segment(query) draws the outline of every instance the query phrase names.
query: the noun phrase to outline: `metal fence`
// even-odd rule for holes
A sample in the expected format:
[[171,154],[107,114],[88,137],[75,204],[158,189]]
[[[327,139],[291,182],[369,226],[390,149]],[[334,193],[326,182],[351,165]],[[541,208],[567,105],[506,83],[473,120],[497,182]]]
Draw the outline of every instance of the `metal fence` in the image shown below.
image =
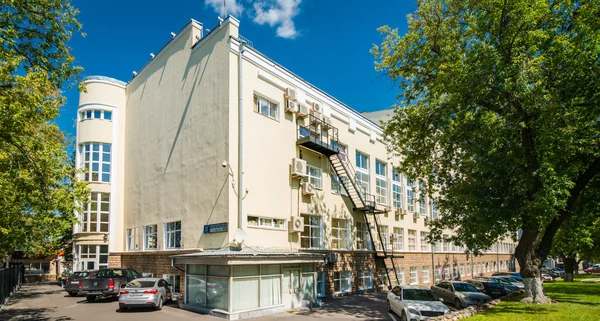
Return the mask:
[[0,269],[0,308],[2,308],[12,293],[21,287],[21,286],[24,281],[24,265],[20,264],[18,265],[14,265],[8,268]]

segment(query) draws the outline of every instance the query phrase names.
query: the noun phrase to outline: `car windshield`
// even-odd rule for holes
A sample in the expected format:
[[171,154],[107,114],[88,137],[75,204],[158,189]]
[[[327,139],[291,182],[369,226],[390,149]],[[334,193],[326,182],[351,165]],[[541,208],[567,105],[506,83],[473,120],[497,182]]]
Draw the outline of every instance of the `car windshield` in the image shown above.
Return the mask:
[[436,296],[431,290],[425,289],[404,289],[403,292],[403,300],[427,301],[439,301],[439,300]]
[[479,292],[475,287],[470,284],[466,283],[453,283],[455,290],[459,292]]
[[506,285],[510,285],[511,283],[506,281],[502,279],[493,279],[498,283]]
[[502,285],[497,283],[486,283],[486,286],[490,288],[502,288]]
[[121,277],[124,275],[122,270],[100,270],[99,272],[98,270],[97,277],[103,278],[101,277]]
[[511,282],[519,282],[515,279],[511,278],[502,278],[506,281]]
[[154,287],[155,283],[155,281],[151,281],[145,280],[139,281],[135,280],[127,284],[126,288],[149,288]]
[[91,273],[87,272],[75,272],[74,275],[76,277],[86,277]]

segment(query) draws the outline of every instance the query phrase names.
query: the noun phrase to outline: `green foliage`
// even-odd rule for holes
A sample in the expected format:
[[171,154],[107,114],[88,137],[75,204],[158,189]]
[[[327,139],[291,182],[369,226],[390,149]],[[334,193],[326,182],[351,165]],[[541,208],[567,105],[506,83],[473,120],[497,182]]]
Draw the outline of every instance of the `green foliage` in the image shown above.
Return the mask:
[[69,1],[51,0],[30,1],[18,0],[0,0],[0,214],[0,254],[9,254],[16,249],[23,249],[25,255],[44,255],[58,251],[60,239],[75,220],[73,211],[77,209],[77,201],[84,202],[87,194],[85,184],[76,181],[74,167],[66,153],[67,139],[53,121],[59,114],[59,108],[65,101],[61,94],[62,86],[74,84],[81,69],[73,65],[74,60],[67,43],[74,33],[79,32],[81,26],[76,19],[78,11],[71,6]]
[[424,178],[430,194],[439,197],[439,206],[446,214],[432,224],[436,236],[444,227],[457,231],[455,240],[476,251],[487,248],[499,238],[522,229],[523,236],[516,253],[521,265],[531,268],[547,255],[555,233],[566,219],[573,216],[576,208],[588,206],[597,190],[600,165],[600,1],[449,0],[445,1],[421,0],[415,13],[408,16],[408,32],[402,36],[397,31],[386,26],[379,29],[384,36],[382,44],[371,49],[376,58],[376,69],[387,73],[402,89],[393,119],[384,125],[390,152],[401,156],[399,167],[410,176]]

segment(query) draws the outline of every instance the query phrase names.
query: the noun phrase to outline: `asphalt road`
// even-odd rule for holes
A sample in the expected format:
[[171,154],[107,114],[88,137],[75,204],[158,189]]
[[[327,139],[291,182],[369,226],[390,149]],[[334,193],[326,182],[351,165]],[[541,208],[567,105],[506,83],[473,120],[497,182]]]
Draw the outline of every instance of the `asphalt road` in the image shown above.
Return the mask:
[[[99,321],[139,320],[150,321],[167,320],[172,321],[187,320],[202,321],[206,320],[219,321],[225,320],[180,309],[175,304],[164,306],[160,312],[152,309],[131,309],[124,313],[118,312],[118,301],[113,299],[98,300],[93,303],[87,303],[85,297],[71,297],[58,285],[43,284],[41,285],[25,285],[11,297],[6,305],[0,312],[0,321],[68,321],[72,320]],[[384,299],[385,293],[378,293],[374,294],[356,295],[339,298],[325,300],[321,307],[308,310],[292,311],[281,314],[252,319],[258,321],[271,321],[285,319],[296,321],[305,321],[325,318],[329,320],[394,320],[400,318],[394,318],[387,313]]]

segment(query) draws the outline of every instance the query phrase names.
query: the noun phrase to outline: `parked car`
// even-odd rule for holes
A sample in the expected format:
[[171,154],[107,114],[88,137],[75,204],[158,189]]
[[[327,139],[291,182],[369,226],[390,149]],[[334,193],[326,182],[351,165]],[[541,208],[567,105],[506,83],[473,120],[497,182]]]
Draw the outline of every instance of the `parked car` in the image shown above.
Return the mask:
[[584,272],[587,274],[593,274],[600,273],[600,266],[599,264],[595,264],[585,269]]
[[524,289],[524,285],[523,282],[517,280],[511,277],[505,276],[494,276],[490,278],[493,279],[500,279],[510,283],[515,286],[519,289]]
[[550,276],[551,275],[546,274],[542,274],[541,277],[542,282],[553,282],[554,280],[555,279]]
[[502,279],[501,279],[494,277],[478,277],[473,280],[479,280],[493,282],[497,283],[501,285],[505,288],[506,291],[510,293],[519,291],[519,288],[511,283]]
[[395,286],[392,290],[388,292],[387,299],[387,308],[389,312],[394,312],[401,317],[402,321],[411,320],[426,320],[432,317],[444,315],[451,312],[449,308],[441,302],[441,299],[433,292],[429,289],[419,286]]
[[557,272],[551,269],[544,267],[543,266],[540,270],[541,273],[543,274],[547,274],[552,277],[554,278],[558,278],[562,276]]
[[496,272],[491,276],[508,276],[513,278],[521,282],[523,282],[523,278],[520,273],[516,272]]
[[562,269],[558,268],[553,268],[552,270],[556,273],[558,273],[561,278],[564,277],[565,273],[566,272]]
[[88,302],[93,302],[98,296],[105,297],[118,297],[121,288],[126,286],[127,284],[140,276],[134,269],[113,268],[109,268],[107,269],[100,269],[95,276],[89,276],[81,280],[80,292],[85,295]]
[[96,273],[98,272],[95,270],[93,271],[83,271],[75,272],[67,277],[65,281],[64,289],[69,295],[70,296],[75,296],[79,294],[80,285],[80,281],[84,278]]
[[172,289],[170,284],[166,280],[158,278],[138,278],[128,283],[125,287],[120,290],[119,303],[120,311],[122,312],[126,311],[129,307],[152,307],[157,310],[161,310],[164,302],[172,300]]
[[474,280],[470,280],[464,281],[472,285],[480,292],[488,295],[493,299],[505,296],[512,292],[507,289],[501,284],[490,280]]
[[430,289],[446,302],[454,303],[454,306],[458,309],[472,305],[478,305],[486,303],[493,299],[489,296],[480,292],[469,283],[457,281],[444,281],[432,286]]

